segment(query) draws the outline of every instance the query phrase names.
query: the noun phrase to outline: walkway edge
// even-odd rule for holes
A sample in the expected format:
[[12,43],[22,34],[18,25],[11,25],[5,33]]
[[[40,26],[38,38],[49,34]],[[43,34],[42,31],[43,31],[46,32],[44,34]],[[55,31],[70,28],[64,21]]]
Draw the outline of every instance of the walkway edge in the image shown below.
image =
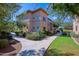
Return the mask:
[[62,34],[58,35],[59,36],[55,38],[50,44],[46,50],[44,54],[45,57],[45,54],[48,49],[51,45],[53,41],[61,35]]

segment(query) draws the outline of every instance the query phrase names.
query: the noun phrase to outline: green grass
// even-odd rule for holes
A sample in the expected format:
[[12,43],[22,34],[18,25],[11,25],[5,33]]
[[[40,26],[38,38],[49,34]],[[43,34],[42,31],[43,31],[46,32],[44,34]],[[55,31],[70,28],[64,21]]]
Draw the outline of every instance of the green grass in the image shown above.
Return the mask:
[[72,32],[72,30],[63,29],[63,32]]
[[[54,54],[55,52],[58,54],[61,53],[65,54],[66,53],[66,56],[67,54],[70,54],[70,55],[73,54],[73,55],[79,55],[79,46],[78,45],[76,45],[76,43],[70,37],[67,36],[63,36],[63,35],[57,38],[56,38],[56,40],[53,41],[47,50],[47,53],[46,53],[47,55],[56,55]],[[54,49],[55,51],[53,51]],[[57,49],[57,52],[56,52]],[[53,52],[52,52],[53,51]],[[53,52],[54,52],[54,53]]]

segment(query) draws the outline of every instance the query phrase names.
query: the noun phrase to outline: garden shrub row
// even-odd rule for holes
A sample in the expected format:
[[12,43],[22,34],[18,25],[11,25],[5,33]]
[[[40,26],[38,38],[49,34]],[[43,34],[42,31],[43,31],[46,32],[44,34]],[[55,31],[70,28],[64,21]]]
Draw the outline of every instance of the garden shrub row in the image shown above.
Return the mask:
[[54,32],[43,31],[41,32],[37,32],[27,33],[26,38],[33,40],[40,40],[46,37],[46,36],[50,36],[54,34]]
[[51,32],[47,31],[43,31],[45,35],[46,34],[47,36],[51,36],[55,33],[53,31]]
[[42,40],[40,39],[45,38],[46,35],[41,32],[31,32],[33,33],[29,33],[25,36],[29,39],[34,40]]
[[12,37],[9,32],[1,31],[0,34],[0,48],[2,49],[7,47],[10,43],[13,44],[16,42]]

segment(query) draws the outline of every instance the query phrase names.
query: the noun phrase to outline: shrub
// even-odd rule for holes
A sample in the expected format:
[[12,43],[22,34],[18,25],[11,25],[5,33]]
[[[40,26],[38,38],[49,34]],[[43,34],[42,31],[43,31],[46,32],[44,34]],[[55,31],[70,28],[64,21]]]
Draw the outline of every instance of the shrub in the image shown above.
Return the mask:
[[70,35],[75,38],[79,38],[79,34],[75,34],[75,32],[71,32]]
[[28,33],[26,37],[29,39],[34,40],[40,40],[45,37],[45,36],[46,35],[41,32],[31,32],[33,33]]
[[18,36],[22,37],[23,35],[23,33],[21,32],[15,32],[17,36]]
[[73,36],[75,35],[75,32],[71,32],[70,35]]
[[45,38],[46,34],[42,33],[44,32],[39,32],[39,38],[42,38],[40,39]]
[[26,37],[26,33],[22,33],[24,34],[21,36]]
[[70,36],[70,33],[72,32],[67,31],[69,32],[66,31],[64,31],[63,30],[62,35]]
[[7,38],[9,33],[4,31],[2,31],[1,33],[0,31],[1,36],[0,34],[0,39],[6,39]]
[[27,34],[27,38],[32,40],[36,40],[39,39],[38,36],[38,34],[34,32],[32,33]]
[[1,40],[0,41],[0,48],[6,48],[8,45],[9,44],[7,39],[3,39]]
[[44,31],[42,32],[48,36],[52,36],[54,33],[55,32]]
[[67,35],[67,33],[66,32],[62,32],[62,35]]

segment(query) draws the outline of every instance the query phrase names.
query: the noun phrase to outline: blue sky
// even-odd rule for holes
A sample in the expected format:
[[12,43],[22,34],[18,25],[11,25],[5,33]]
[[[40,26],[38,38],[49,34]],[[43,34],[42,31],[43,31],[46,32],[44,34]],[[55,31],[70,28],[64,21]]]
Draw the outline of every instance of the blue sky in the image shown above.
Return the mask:
[[22,3],[24,4],[20,4],[21,8],[16,14],[20,14],[24,12],[25,11],[30,10],[34,10],[40,8],[44,8],[42,9],[47,10],[48,4],[49,3]]

